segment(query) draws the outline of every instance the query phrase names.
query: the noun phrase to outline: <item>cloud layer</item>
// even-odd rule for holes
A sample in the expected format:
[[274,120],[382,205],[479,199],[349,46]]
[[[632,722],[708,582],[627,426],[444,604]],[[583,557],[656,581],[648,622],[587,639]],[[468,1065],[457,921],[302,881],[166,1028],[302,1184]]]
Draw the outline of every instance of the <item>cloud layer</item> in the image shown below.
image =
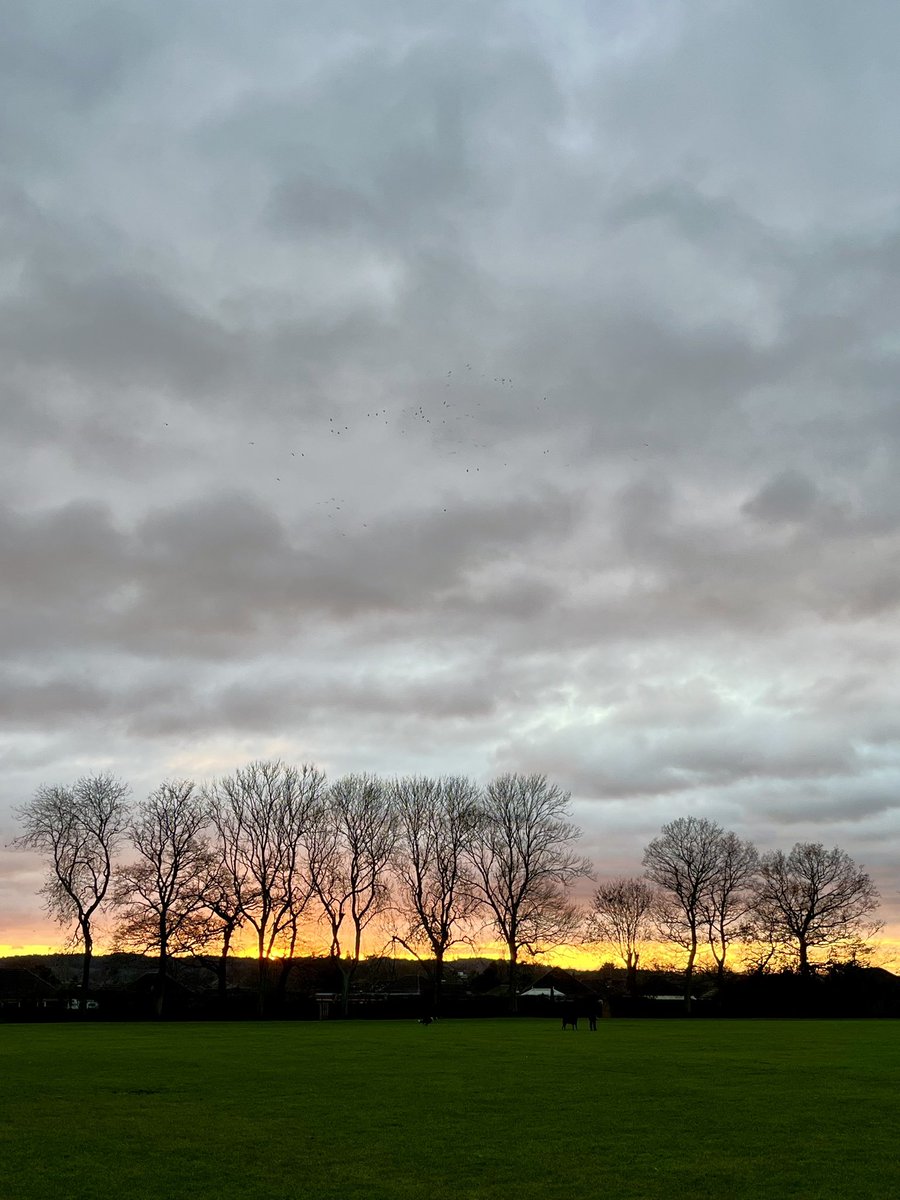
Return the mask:
[[[314,759],[329,770],[546,771],[570,790],[600,873],[637,870],[642,847],[665,820],[691,812],[712,816],[768,848],[810,839],[844,846],[877,875],[888,917],[897,923],[900,599],[900,408],[896,405],[900,148],[894,133],[900,17],[894,5],[736,3],[556,5],[289,4],[158,5],[36,2],[11,15],[3,49],[0,202],[0,613],[0,841],[16,833],[11,809],[42,784],[108,765],[142,792],[170,774],[209,775],[260,753]],[[5,853],[0,888],[0,942],[45,940],[38,905],[22,903],[37,864]]]

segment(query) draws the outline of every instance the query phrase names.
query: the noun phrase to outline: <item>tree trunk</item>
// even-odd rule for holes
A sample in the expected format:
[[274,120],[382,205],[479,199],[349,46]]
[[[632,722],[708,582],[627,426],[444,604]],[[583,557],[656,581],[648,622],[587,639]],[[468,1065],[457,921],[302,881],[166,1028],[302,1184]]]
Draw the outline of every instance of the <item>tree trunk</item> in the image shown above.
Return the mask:
[[517,987],[518,979],[518,947],[513,943],[508,943],[509,959],[508,1002],[509,1010],[510,1014],[515,1015],[518,1011],[518,991]]
[[361,948],[361,928],[354,917],[354,952],[352,957],[348,954],[344,959],[340,960],[340,967],[342,978],[342,995],[341,999],[342,1015],[346,1018],[349,1014],[349,997],[351,983],[360,960]]
[[685,970],[685,990],[684,995],[685,1011],[687,1015],[691,1015],[692,1011],[692,984],[694,967],[697,951],[697,941],[696,936],[693,936],[690,948],[687,964]]
[[349,1001],[350,987],[356,964],[354,960],[337,959],[337,965],[341,975],[341,1012],[343,1017],[348,1017],[349,1013]]
[[162,1019],[165,1014],[166,986],[168,962],[167,937],[164,919],[160,919],[159,926],[159,943],[160,947],[157,972],[157,984],[155,1002],[155,1014],[158,1019]]
[[443,951],[441,950],[435,952],[433,975],[433,994],[435,1015],[440,1015],[439,1010],[441,1004],[444,972]]
[[82,970],[81,993],[79,1005],[79,1014],[82,1018],[86,1015],[89,983],[92,958],[93,942],[89,919],[83,919],[81,924],[84,949]]
[[276,1013],[281,1014],[284,1007],[288,980],[295,964],[294,958],[290,956],[281,960],[278,975],[275,986],[275,1001]]
[[267,1013],[266,993],[267,987],[267,960],[265,954],[264,936],[261,931],[258,935],[258,995],[257,1008],[258,1016],[262,1019]]
[[230,949],[230,944],[232,933],[227,927],[223,932],[222,948],[217,963],[217,993],[220,1004],[224,1006],[227,988],[227,960]]
[[637,984],[637,964],[633,961],[626,962],[626,991],[629,997],[633,999],[637,998],[638,991]]
[[168,960],[165,954],[161,952],[158,964],[157,975],[157,981],[155,1001],[155,1014],[158,1019],[162,1019],[166,1014],[166,996],[167,970]]
[[799,937],[799,967],[801,976],[808,977],[810,973],[808,957],[808,946],[805,938]]

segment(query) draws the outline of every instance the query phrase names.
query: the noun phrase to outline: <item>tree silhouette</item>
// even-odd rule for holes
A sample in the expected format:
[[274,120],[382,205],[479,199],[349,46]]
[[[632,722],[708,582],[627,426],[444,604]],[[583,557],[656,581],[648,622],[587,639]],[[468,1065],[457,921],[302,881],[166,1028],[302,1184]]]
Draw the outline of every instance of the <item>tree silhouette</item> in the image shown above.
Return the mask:
[[567,892],[575,880],[590,873],[591,864],[572,849],[581,831],[568,819],[570,795],[539,774],[506,774],[491,781],[481,796],[472,841],[473,892],[488,915],[488,924],[506,946],[509,962],[509,1010],[517,1009],[517,977],[520,952],[525,949],[533,956],[565,941],[578,927],[580,917]]
[[350,986],[360,960],[363,931],[386,908],[391,897],[386,872],[396,845],[396,820],[388,789],[376,776],[361,774],[348,774],[334,782],[317,804],[306,834],[307,857],[311,890],[318,899],[330,938],[329,953],[342,978],[342,1012],[348,1012]]
[[206,901],[207,885],[214,863],[204,832],[207,817],[205,806],[192,781],[164,782],[139,806],[128,827],[128,839],[139,857],[118,871],[113,898],[122,911],[116,938],[120,944],[158,954],[156,1001],[157,1015],[164,1016],[167,975],[171,956],[198,951],[212,936]]
[[816,948],[849,947],[856,950],[881,927],[881,922],[870,919],[878,904],[879,895],[869,875],[844,851],[837,847],[827,851],[821,843],[796,843],[788,855],[781,850],[764,855],[760,861],[759,882],[753,904],[759,920],[771,929],[774,936],[795,949],[801,974],[810,975],[810,951]]
[[728,949],[732,940],[742,932],[752,905],[752,886],[756,878],[759,860],[758,852],[753,844],[738,837],[732,832],[724,832],[718,846],[716,867],[707,892],[701,896],[700,901],[710,949],[716,964],[717,981],[722,986]]
[[660,933],[687,951],[684,979],[685,1008],[690,1013],[692,1001],[693,974],[706,911],[711,903],[713,885],[720,867],[723,831],[719,825],[705,818],[685,817],[664,825],[659,836],[648,845],[643,856],[646,877],[662,890],[657,912]]
[[312,888],[301,857],[303,841],[324,785],[324,776],[316,767],[305,764],[299,769],[277,760],[256,761],[215,782],[206,791],[206,803],[218,840],[216,854],[245,924],[254,929],[257,944],[259,1011],[265,1013],[269,959],[277,948],[286,946],[289,954],[293,955],[299,920],[309,901]]
[[392,781],[391,795],[397,823],[397,837],[393,862],[397,885],[395,905],[405,926],[404,934],[397,940],[418,957],[418,949],[425,949],[434,961],[434,1000],[439,1003],[442,987],[444,958],[449,947],[459,940],[461,926],[476,906],[471,884],[471,865],[468,854],[477,816],[478,789],[470,780],[459,777],[432,779],[424,777],[406,777]]
[[655,890],[640,878],[619,878],[601,884],[594,893],[588,920],[588,938],[592,941],[607,942],[614,946],[626,969],[626,989],[631,997],[637,996],[637,971],[643,945],[652,936],[657,900]]
[[113,871],[112,858],[127,821],[127,785],[107,772],[81,778],[72,786],[41,786],[30,802],[17,810],[25,830],[13,843],[19,847],[37,851],[49,859],[48,877],[42,890],[50,914],[63,926],[75,923],[73,942],[83,945],[82,994],[82,1012],[89,982],[94,942],[93,924],[106,903]]
[[217,978],[217,987],[220,1003],[224,1003],[227,987],[227,964],[234,936],[243,925],[244,919],[234,878],[227,861],[223,846],[218,844],[212,854],[211,868],[204,884],[205,917],[209,932],[207,946],[219,945],[214,967]]

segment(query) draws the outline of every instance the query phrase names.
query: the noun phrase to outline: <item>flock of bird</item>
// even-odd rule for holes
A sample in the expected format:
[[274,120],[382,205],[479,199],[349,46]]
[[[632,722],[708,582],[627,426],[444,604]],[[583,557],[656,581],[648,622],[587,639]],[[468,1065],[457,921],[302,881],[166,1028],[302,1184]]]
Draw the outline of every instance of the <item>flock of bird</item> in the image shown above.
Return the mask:
[[[503,454],[504,427],[509,428],[512,419],[501,408],[516,406],[526,420],[537,415],[549,401],[546,395],[539,404],[530,403],[523,394],[514,403],[511,396],[499,405],[493,396],[485,395],[486,386],[512,392],[515,386],[512,377],[474,373],[470,362],[460,370],[448,369],[443,380],[443,390],[452,394],[436,397],[433,401],[361,410],[356,418],[332,415],[307,425],[302,443],[278,448],[278,454],[295,467],[308,466],[321,457],[321,437],[359,445],[378,430],[390,429],[399,438],[414,442],[417,434],[428,434],[432,453],[454,465],[461,477],[485,474],[490,470],[509,469],[513,459],[509,452]],[[347,516],[348,500],[342,495],[328,495],[314,501],[314,506],[334,521],[342,513]],[[268,457],[269,444],[261,440],[248,440],[248,448]],[[291,481],[282,469],[281,473],[272,473],[276,485]],[[446,493],[437,506],[443,514],[448,512]],[[497,430],[496,441],[487,440],[485,434],[493,428]],[[361,528],[369,529],[369,521],[360,521]],[[548,457],[552,451],[547,446],[541,453]]]

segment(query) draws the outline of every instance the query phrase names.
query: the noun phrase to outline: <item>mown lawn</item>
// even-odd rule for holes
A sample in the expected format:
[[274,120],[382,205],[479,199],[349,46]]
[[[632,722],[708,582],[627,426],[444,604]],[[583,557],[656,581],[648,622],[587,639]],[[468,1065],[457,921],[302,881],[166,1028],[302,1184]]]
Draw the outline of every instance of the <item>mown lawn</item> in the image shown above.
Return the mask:
[[448,1021],[426,1028],[413,1022],[351,1023],[0,1026],[0,1197],[4,1200],[229,1200],[240,1197],[255,1200],[572,1200],[578,1198],[813,1200],[854,1197],[894,1200],[900,1195],[900,1024],[884,1021],[600,1021],[597,1031],[561,1032],[554,1020]]

